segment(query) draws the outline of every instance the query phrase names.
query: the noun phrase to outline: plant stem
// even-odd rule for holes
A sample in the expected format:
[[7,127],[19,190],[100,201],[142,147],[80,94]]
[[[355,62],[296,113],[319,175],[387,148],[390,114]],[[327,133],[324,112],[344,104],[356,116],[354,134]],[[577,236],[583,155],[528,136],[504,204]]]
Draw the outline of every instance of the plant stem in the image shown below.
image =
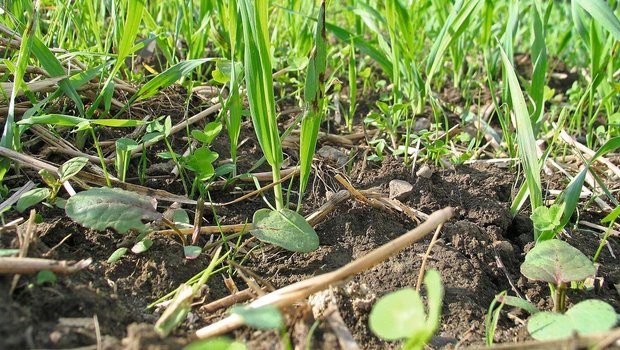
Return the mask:
[[107,186],[107,187],[111,187],[111,184],[104,157],[96,136],[92,127],[89,127],[90,132],[93,139],[94,145],[101,163],[102,169],[103,170]]
[[282,190],[282,186],[280,182],[281,177],[280,173],[280,169],[276,167],[272,167],[273,181],[275,183],[274,188],[274,193],[276,205],[276,210],[281,210],[284,206],[283,195]]

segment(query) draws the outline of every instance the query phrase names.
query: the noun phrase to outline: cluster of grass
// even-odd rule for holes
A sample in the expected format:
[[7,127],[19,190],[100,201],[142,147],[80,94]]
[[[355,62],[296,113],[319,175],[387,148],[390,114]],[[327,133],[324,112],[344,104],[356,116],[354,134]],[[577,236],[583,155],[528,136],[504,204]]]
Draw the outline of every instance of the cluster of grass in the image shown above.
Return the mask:
[[[287,209],[290,193],[283,193],[281,171],[284,161],[282,141],[299,128],[299,164],[298,209],[307,187],[320,126],[329,119],[336,127],[335,133],[364,133],[366,151],[357,155],[375,163],[387,156],[398,157],[409,166],[428,161],[443,166],[499,157],[524,176],[518,179],[512,209],[515,216],[527,202],[531,212],[539,216],[547,209],[540,174],[552,162],[574,151],[577,143],[590,152],[582,170],[569,172],[571,180],[555,201],[552,230],[535,225],[535,240],[553,240],[572,219],[592,165],[620,146],[620,86],[617,81],[620,74],[620,25],[618,0],[527,1],[437,0],[353,0],[339,1],[195,0],[150,2],[143,0],[91,1],[15,0],[0,6],[0,80],[4,83],[0,102],[5,119],[0,147],[21,152],[28,144],[33,127],[42,125],[49,132],[67,140],[84,159],[97,160],[109,187],[116,177],[124,182],[131,157],[141,152],[140,169],[147,161],[150,145],[161,141],[169,151],[158,155],[175,161],[186,195],[203,203],[214,180],[238,178],[238,147],[243,120],[250,119],[265,160],[272,169],[274,198],[270,212],[256,212],[254,226],[277,219],[311,235],[312,247],[316,236],[309,226],[301,228],[299,214]],[[173,126],[169,116],[157,116],[146,122],[131,109],[177,82],[187,90],[185,113],[189,119]],[[215,119],[203,128],[196,128],[188,115],[192,90],[208,84],[219,91]],[[606,204],[615,222],[619,205],[616,194],[601,172],[592,172],[596,189],[591,201]],[[100,143],[102,128],[131,128],[143,130],[116,141],[114,152],[106,154]],[[231,158],[216,168],[217,155],[211,146],[223,129],[227,132]],[[181,154],[170,143],[175,132],[186,132],[189,153]],[[38,191],[35,202],[57,194],[62,182],[47,174],[54,191]],[[284,124],[277,111],[293,105],[303,111]],[[0,161],[0,181],[16,166],[6,157]],[[12,190],[3,184],[1,194],[7,198]]]

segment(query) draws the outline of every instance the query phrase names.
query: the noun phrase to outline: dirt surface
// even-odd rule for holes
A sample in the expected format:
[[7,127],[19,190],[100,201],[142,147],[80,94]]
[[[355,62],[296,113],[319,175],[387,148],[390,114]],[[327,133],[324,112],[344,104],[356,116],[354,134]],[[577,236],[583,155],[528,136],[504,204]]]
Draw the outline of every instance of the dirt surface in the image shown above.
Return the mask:
[[[33,276],[22,276],[10,297],[8,293],[13,277],[0,278],[0,316],[0,349],[37,348],[69,348],[97,344],[98,339],[103,349],[173,349],[183,347],[192,331],[220,318],[223,311],[208,314],[198,308],[172,337],[162,340],[151,329],[159,313],[145,308],[149,303],[171,291],[207,266],[210,259],[204,255],[193,261],[184,259],[181,246],[173,237],[156,237],[152,248],[141,255],[129,254],[113,265],[105,261],[126,238],[114,232],[95,232],[85,229],[65,218],[62,210],[38,206],[44,221],[36,227],[38,238],[31,248],[31,255],[63,260],[94,259],[86,270],[67,276],[60,276],[55,284],[35,285]],[[413,191],[402,200],[406,205],[426,213],[448,206],[456,208],[456,217],[444,226],[438,243],[433,249],[428,266],[440,271],[445,288],[441,327],[431,344],[432,348],[454,348],[462,345],[483,344],[485,315],[494,295],[505,290],[514,295],[509,279],[518,291],[543,308],[549,306],[548,289],[543,285],[530,283],[520,276],[519,267],[525,252],[531,245],[531,222],[522,215],[512,219],[509,210],[514,177],[512,172],[493,166],[458,166],[453,170],[435,169],[430,178],[415,177],[399,161],[387,159],[380,167],[362,169],[357,163],[350,177],[357,188],[377,187],[387,195],[390,179],[408,180],[413,186]],[[316,227],[321,243],[319,250],[306,254],[277,251],[270,248],[259,250],[243,264],[278,288],[300,280],[336,269],[415,227],[416,223],[402,214],[382,211],[350,199],[341,205]],[[429,243],[430,237],[333,289],[339,312],[358,343],[365,349],[395,348],[399,344],[385,342],[372,335],[368,327],[368,314],[377,298],[396,289],[415,285],[423,255]],[[620,271],[612,252],[618,250],[617,241],[610,240],[610,249],[603,250],[598,274],[605,279],[602,287],[589,292],[571,291],[569,298],[571,302],[589,298],[600,298],[620,309],[614,284],[620,282]],[[282,340],[277,333],[242,329],[231,335],[248,343],[249,348],[282,348]],[[505,342],[525,339],[528,335],[518,321],[528,316],[513,310],[513,321],[504,314],[495,335],[496,341]],[[258,199],[222,209],[219,213],[222,224],[244,222],[263,203]],[[312,335],[312,348],[336,348],[338,341],[328,323],[322,322]],[[568,241],[590,257],[598,245],[598,237],[588,232],[573,231]],[[288,322],[293,343],[305,340],[299,324],[312,324],[303,305],[292,312]],[[230,294],[223,282],[227,272],[221,272],[208,282],[207,301],[216,300]],[[323,201],[327,186],[315,184],[315,190],[308,200],[307,213]],[[4,247],[15,246],[14,234],[4,233],[1,242]],[[240,289],[247,288],[241,279],[233,278]],[[226,193],[214,192],[214,198],[230,196]]]

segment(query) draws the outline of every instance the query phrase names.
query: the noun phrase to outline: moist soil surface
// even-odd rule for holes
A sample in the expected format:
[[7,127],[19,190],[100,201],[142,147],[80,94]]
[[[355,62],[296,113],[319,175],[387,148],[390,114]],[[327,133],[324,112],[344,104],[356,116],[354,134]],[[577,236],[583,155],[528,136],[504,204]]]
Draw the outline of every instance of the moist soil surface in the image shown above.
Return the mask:
[[[103,349],[176,349],[185,346],[193,331],[223,317],[223,311],[207,312],[196,305],[190,316],[172,336],[161,340],[153,331],[153,325],[160,313],[145,306],[171,291],[207,266],[210,259],[204,255],[195,260],[185,260],[180,243],[172,237],[156,236],[152,248],[140,255],[128,254],[113,265],[105,261],[126,237],[111,231],[97,232],[86,229],[66,218],[62,210],[38,206],[43,222],[37,226],[37,239],[32,246],[29,255],[62,260],[94,259],[89,267],[72,275],[59,276],[55,284],[36,285],[33,276],[21,276],[12,295],[7,296],[14,277],[6,275],[0,279],[0,316],[0,349],[53,348],[72,348],[100,344]],[[509,211],[514,175],[511,171],[490,165],[463,165],[450,169],[435,169],[429,178],[413,176],[399,161],[387,159],[378,167],[354,167],[350,177],[354,186],[360,189],[375,187],[387,195],[389,182],[394,179],[406,180],[413,185],[413,191],[400,200],[406,205],[426,213],[448,206],[455,207],[456,216],[444,226],[428,260],[428,266],[441,272],[445,293],[440,328],[430,344],[431,348],[450,349],[466,345],[484,345],[485,315],[495,295],[505,289],[512,295],[518,292],[543,308],[550,307],[548,289],[542,284],[529,282],[518,273],[525,253],[532,245],[532,224],[526,216],[520,215],[513,219]],[[256,250],[243,265],[278,288],[306,278],[334,270],[386,243],[416,226],[415,222],[402,214],[378,210],[351,199],[343,203],[316,227],[321,246],[311,254],[291,253],[267,247]],[[368,314],[378,297],[400,288],[415,286],[423,256],[430,241],[428,237],[371,269],[333,287],[330,293],[335,298],[338,311],[359,345],[366,349],[397,348],[399,343],[382,341],[371,333],[368,326]],[[605,281],[592,291],[570,291],[569,302],[598,297],[620,308],[614,284],[620,282],[620,272],[612,251],[618,251],[617,241],[610,240],[610,249],[604,249],[600,259],[599,274]],[[505,307],[495,334],[496,343],[528,339],[522,322],[528,315]],[[251,349],[283,348],[282,336],[274,331],[258,331],[245,328],[228,335],[248,344]],[[264,204],[259,198],[217,210],[222,224],[240,223],[251,219],[252,212]],[[313,324],[302,304],[287,316],[290,340],[295,344],[305,344],[308,333],[302,328]],[[338,348],[338,340],[328,322],[321,322],[311,336],[311,348]],[[590,232],[571,231],[568,241],[591,257],[598,245],[598,237]],[[228,273],[224,271],[212,277],[205,292],[207,303],[231,294],[223,282]],[[309,213],[324,200],[328,182],[315,181],[304,211]],[[3,246],[11,246],[10,234],[4,232],[2,239]],[[211,193],[213,198],[231,196],[223,191]],[[246,288],[243,281],[235,276],[234,281],[240,289]]]

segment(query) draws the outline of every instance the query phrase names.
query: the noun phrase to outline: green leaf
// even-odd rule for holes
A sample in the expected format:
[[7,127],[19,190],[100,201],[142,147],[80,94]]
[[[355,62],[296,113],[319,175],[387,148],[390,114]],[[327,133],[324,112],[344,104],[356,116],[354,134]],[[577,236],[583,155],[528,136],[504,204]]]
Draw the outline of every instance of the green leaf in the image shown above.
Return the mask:
[[117,261],[128,252],[128,248],[124,247],[121,247],[114,251],[113,253],[107,260],[108,263],[113,263]]
[[148,227],[141,221],[146,220],[153,221],[161,219],[162,215],[156,211],[156,207],[157,203],[155,199],[120,189],[114,188],[92,188],[88,190],[78,193],[70,198],[67,202],[65,208],[66,213],[70,218],[86,227],[96,230],[104,230],[111,227],[121,234],[133,229],[137,230],[141,232],[145,231]]
[[319,244],[318,236],[314,230],[300,214],[294,211],[287,209],[282,209],[278,211],[274,211],[269,209],[260,209],[255,212],[253,218],[253,229],[249,232],[261,241],[279,246],[290,251],[301,252],[308,252],[313,251],[318,248]]
[[373,307],[369,316],[369,325],[372,332],[381,338],[387,340],[397,340],[411,337],[416,330],[425,328],[426,320],[426,316],[423,303],[418,293],[413,288],[406,288],[388,294],[381,298]]
[[561,223],[561,219],[564,207],[553,203],[552,207],[540,206],[534,210],[530,217],[535,227],[542,233],[546,231],[555,231],[559,227]]
[[579,201],[579,197],[587,174],[591,165],[595,162],[597,158],[603,156],[609,152],[613,151],[620,147],[620,137],[614,137],[606,142],[585,165],[584,169],[576,176],[573,179],[558,198],[556,199],[556,203],[564,203],[564,210],[562,218],[561,227],[565,226],[569,221]]
[[183,348],[183,350],[246,350],[247,348],[245,344],[223,337],[211,338],[213,339],[195,341]]
[[20,250],[18,249],[0,249],[0,257],[12,256],[18,254]]
[[[66,73],[60,62],[51,51],[40,39],[35,36],[33,40],[32,52],[39,61],[44,69],[49,73],[51,77],[55,77],[64,76]],[[64,79],[58,82],[58,84],[61,90],[75,103],[78,110],[81,115],[84,111],[84,106],[80,97],[75,88],[68,79]]]
[[579,250],[565,242],[557,239],[538,242],[535,247],[527,253],[524,263],[521,266],[521,273],[529,279],[539,281],[553,283],[557,286],[573,281],[580,281],[594,275],[596,271],[594,264]]
[[22,212],[28,208],[41,202],[48,198],[52,192],[47,188],[35,188],[23,194],[22,195],[17,202],[16,209],[18,212]]
[[240,315],[246,325],[259,329],[278,329],[282,326],[283,322],[282,316],[278,308],[274,306],[266,306],[255,308],[244,306],[234,306],[230,309],[231,313]]
[[576,3],[592,16],[592,18],[596,20],[596,22],[600,24],[613,35],[616,40],[620,40],[620,22],[615,15],[613,10],[609,6],[606,1],[600,0],[572,0]]
[[184,254],[187,260],[193,260],[199,257],[202,252],[202,248],[198,246],[184,246]]
[[428,316],[427,325],[431,333],[434,333],[440,324],[440,320],[444,291],[441,280],[441,277],[438,271],[430,268],[425,275],[424,282],[428,297]]
[[[515,116],[515,127],[517,131],[517,141],[519,149],[519,156],[525,171],[526,181],[529,191],[531,206],[533,210],[542,205],[542,195],[540,175],[540,168],[536,146],[536,142],[531,121],[525,101],[517,78],[513,67],[509,59],[502,48],[500,47],[501,55],[511,96],[512,106]],[[538,232],[535,231],[535,238],[538,239]]]
[[206,147],[202,147],[194,151],[196,152],[186,158],[186,165],[188,169],[194,172],[196,176],[199,180],[203,181],[207,180],[213,176],[215,172],[215,170],[212,163],[217,159],[219,155],[217,153],[210,150]]
[[206,58],[202,59],[196,59],[188,60],[178,63],[162,72],[150,80],[139,89],[134,95],[130,102],[134,102],[145,99],[154,95],[163,89],[170,86],[202,64],[215,60],[212,58]]
[[300,158],[300,200],[306,188],[311,170],[312,163],[315,152],[318,134],[321,122],[323,116],[325,91],[325,74],[327,63],[327,46],[325,34],[325,1],[322,1],[314,34],[315,44],[309,59],[306,82],[304,89],[304,99],[306,106],[306,114],[303,119],[301,125],[299,154]]
[[52,284],[56,282],[57,281],[57,277],[54,273],[54,272],[47,270],[42,270],[37,273],[36,280],[36,284],[38,285],[42,285],[47,283]]
[[527,330],[534,339],[541,340],[547,340],[564,338],[572,335],[574,330],[571,318],[563,314],[548,312],[540,312],[535,314],[528,319]]
[[599,332],[607,331],[613,328],[616,324],[618,320],[618,316],[612,306],[601,300],[592,299],[583,301],[575,305],[565,313],[573,320],[573,322],[575,329],[579,334],[584,335]]
[[60,180],[58,181],[63,182],[71,178],[79,173],[82,169],[88,162],[88,158],[84,157],[75,157],[62,164],[59,169]]
[[530,302],[524,299],[517,297],[505,295],[497,295],[496,298],[498,301],[506,304],[511,306],[520,308],[524,310],[532,315],[539,312],[538,308]]
[[182,208],[179,208],[174,210],[173,215],[173,222],[178,225],[188,225],[190,224],[190,220],[188,214],[186,210]]
[[443,62],[443,57],[446,51],[449,47],[465,30],[474,11],[478,6],[481,0],[459,0],[456,1],[450,14],[446,20],[438,36],[435,40],[427,59],[427,64],[426,68],[427,74],[427,80],[426,87],[429,91],[432,78]]
[[127,3],[126,16],[124,24],[121,31],[122,35],[120,42],[118,45],[118,60],[124,60],[130,53],[134,46],[134,42],[138,32],[139,26],[142,20],[142,15],[145,5],[145,0],[128,0]]
[[48,115],[35,116],[22,120],[17,123],[20,125],[26,125],[39,124],[74,127],[81,126],[88,126],[92,124],[113,127],[134,127],[145,124],[144,122],[139,120],[119,119],[101,119],[91,120],[75,116],[56,114],[46,114]]
[[239,6],[242,19],[245,47],[244,61],[245,65],[245,75],[247,94],[252,120],[256,135],[267,162],[275,169],[280,169],[283,159],[274,97],[269,34],[267,28],[267,0],[244,0],[239,2]]
[[131,249],[132,252],[136,254],[140,254],[146,251],[153,245],[153,241],[149,239],[143,239],[135,244]]
[[534,315],[529,318],[527,328],[532,337],[538,340],[548,340],[565,338],[573,336],[576,333],[583,335],[607,331],[613,328],[616,324],[618,320],[618,316],[612,306],[607,303],[600,300],[586,300],[579,303],[574,306],[564,314],[548,312],[541,312]]

